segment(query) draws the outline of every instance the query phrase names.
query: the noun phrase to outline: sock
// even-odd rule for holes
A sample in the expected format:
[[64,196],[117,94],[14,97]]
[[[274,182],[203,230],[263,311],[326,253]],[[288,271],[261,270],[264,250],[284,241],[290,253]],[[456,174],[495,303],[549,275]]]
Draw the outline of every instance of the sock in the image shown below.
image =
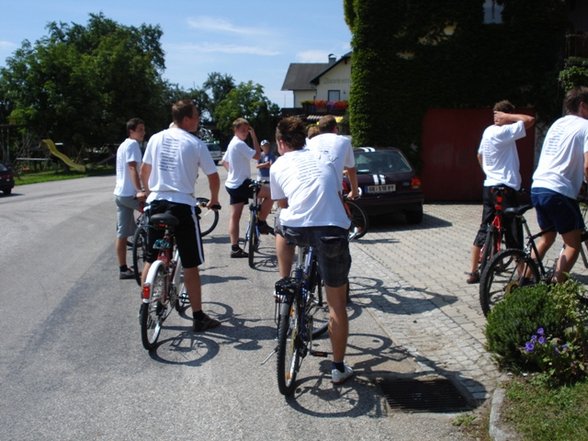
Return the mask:
[[239,250],[239,246],[238,244],[236,245],[231,245],[232,251],[237,251]]
[[125,265],[121,265],[120,268],[119,266],[120,272],[124,272],[128,270],[128,268],[126,264]]
[[345,371],[344,362],[332,362],[332,365],[333,369],[336,369],[340,371],[340,372],[344,372]]
[[193,318],[196,320],[204,319],[205,315],[202,310],[198,310],[200,311],[194,311],[193,314]]

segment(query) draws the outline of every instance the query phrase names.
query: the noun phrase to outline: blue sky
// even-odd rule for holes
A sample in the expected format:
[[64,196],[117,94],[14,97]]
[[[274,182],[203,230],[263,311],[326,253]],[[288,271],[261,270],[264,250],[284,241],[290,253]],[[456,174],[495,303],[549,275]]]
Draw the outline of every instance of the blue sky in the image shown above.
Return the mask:
[[280,90],[289,64],[293,62],[327,62],[328,55],[332,53],[338,58],[350,50],[351,33],[344,21],[343,0],[300,0],[295,2],[278,0],[253,0],[243,1],[221,0],[175,0],[168,2],[157,0],[130,1],[124,0],[53,0],[49,1],[27,0],[2,0],[0,14],[0,66],[5,66],[5,61],[26,39],[33,43],[47,34],[46,24],[52,21],[86,25],[90,14],[103,12],[105,16],[123,25],[138,26],[142,24],[159,25],[163,31],[161,43],[166,55],[166,69],[164,78],[183,87],[200,87],[211,71],[231,75],[237,83],[250,80],[263,86],[266,96],[281,107],[292,106],[292,93]]

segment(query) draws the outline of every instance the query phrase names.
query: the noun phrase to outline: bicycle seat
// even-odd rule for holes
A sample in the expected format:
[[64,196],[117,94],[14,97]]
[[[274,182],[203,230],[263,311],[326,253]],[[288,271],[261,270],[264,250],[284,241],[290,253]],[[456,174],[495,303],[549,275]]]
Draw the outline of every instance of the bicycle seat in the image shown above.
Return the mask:
[[515,207],[511,207],[507,208],[504,210],[504,214],[510,215],[514,215],[519,216],[523,214],[534,206],[530,204],[526,204],[524,205]]
[[150,225],[157,226],[163,226],[174,227],[178,225],[180,221],[176,217],[169,213],[159,213],[151,216],[149,220]]

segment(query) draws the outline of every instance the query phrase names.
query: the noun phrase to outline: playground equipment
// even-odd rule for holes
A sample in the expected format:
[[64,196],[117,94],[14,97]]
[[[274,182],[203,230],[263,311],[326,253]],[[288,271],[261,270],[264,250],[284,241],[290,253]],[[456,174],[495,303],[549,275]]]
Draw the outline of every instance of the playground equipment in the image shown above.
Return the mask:
[[66,155],[58,150],[54,142],[50,139],[44,139],[40,142],[47,147],[51,154],[59,159],[67,165],[70,169],[76,171],[85,172],[86,170],[85,166],[76,163],[70,158]]

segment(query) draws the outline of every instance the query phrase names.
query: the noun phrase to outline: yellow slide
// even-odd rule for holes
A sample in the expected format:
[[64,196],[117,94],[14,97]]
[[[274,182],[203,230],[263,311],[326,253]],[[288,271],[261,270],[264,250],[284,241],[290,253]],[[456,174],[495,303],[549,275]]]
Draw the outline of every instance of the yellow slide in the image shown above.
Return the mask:
[[41,142],[45,144],[49,150],[51,154],[58,158],[62,161],[72,170],[76,171],[85,172],[85,166],[77,164],[71,160],[68,156],[59,151],[54,143],[51,139],[43,139]]

